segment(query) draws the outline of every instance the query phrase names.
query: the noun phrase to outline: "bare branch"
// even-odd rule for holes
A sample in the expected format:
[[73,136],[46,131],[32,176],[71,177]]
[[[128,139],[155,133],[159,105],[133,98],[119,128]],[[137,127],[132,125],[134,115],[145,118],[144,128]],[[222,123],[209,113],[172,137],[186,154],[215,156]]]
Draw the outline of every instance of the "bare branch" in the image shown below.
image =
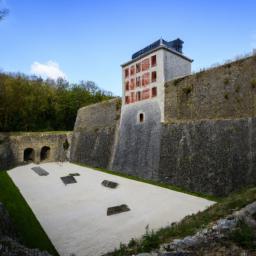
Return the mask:
[[9,11],[8,9],[1,9],[0,12],[0,21],[5,17],[8,15]]

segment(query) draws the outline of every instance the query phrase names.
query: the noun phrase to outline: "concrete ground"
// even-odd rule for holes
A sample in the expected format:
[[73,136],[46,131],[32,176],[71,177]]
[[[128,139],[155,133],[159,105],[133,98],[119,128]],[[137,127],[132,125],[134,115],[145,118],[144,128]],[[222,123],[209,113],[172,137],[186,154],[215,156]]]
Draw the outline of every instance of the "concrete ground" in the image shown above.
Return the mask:
[[[72,255],[81,256],[96,256],[111,251],[122,243],[126,243],[132,238],[137,238],[144,234],[147,224],[150,229],[157,229],[180,220],[185,216],[203,210],[214,203],[213,202],[200,198],[166,189],[108,174],[66,162],[67,163],[48,163],[39,165],[50,174],[46,176],[40,176],[31,169],[36,164],[31,164],[14,168],[8,172],[8,173],[32,209],[43,228],[61,256],[68,256]],[[123,213],[107,216],[107,208],[126,203],[131,210]],[[62,182],[60,178],[70,173],[79,173],[81,176],[75,176],[77,183],[66,185]],[[106,179],[119,183],[119,186],[115,189],[107,188],[101,185],[101,182]]]

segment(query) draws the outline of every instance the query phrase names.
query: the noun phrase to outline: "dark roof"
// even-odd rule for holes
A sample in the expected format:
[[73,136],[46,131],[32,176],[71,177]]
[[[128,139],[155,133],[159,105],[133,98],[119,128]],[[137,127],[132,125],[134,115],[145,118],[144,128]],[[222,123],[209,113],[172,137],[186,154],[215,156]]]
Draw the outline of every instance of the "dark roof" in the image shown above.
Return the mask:
[[182,50],[183,44],[184,43],[181,39],[177,38],[176,40],[170,41],[169,42],[162,39],[160,39],[151,44],[144,48],[138,51],[132,55],[132,59],[134,59],[160,46],[161,45],[162,45],[168,48],[176,51],[181,54],[182,54]]

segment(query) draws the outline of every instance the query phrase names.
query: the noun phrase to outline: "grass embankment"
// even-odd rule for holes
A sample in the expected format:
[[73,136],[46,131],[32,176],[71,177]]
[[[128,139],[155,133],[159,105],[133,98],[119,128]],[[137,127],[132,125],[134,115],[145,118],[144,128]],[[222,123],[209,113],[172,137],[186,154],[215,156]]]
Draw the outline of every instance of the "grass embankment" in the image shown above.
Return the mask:
[[134,176],[118,172],[114,171],[107,170],[102,168],[94,167],[88,165],[75,162],[71,162],[74,164],[92,169],[94,170],[103,172],[109,174],[133,180],[140,182],[146,183],[148,184],[157,186],[175,191],[180,192],[194,196],[203,198],[209,200],[217,202],[221,202],[221,198],[216,196],[210,195],[205,194],[196,192],[192,192],[180,187],[173,185],[163,183],[151,180],[149,180]]
[[10,136],[17,136],[34,135],[39,135],[43,134],[48,135],[52,135],[57,134],[55,135],[64,134],[72,133],[74,131],[47,131],[41,130],[43,131],[27,132],[20,131],[14,132],[4,132]]
[[[204,211],[186,217],[180,222],[161,229],[155,232],[146,230],[146,234],[142,238],[137,240],[133,239],[130,241],[128,245],[120,245],[120,248],[111,253],[107,254],[109,256],[118,256],[131,255],[142,252],[149,252],[155,249],[159,248],[160,244],[166,243],[176,238],[182,238],[186,236],[195,234],[199,230],[207,227],[211,223],[230,214],[236,210],[238,210],[242,208],[248,204],[256,200],[256,188],[251,188],[237,193],[232,194]],[[236,234],[235,236],[237,240],[238,239]],[[239,238],[239,244],[241,241]]]
[[58,254],[56,250],[49,239],[38,221],[30,208],[11,179],[6,172],[0,172],[0,202],[2,202],[8,211],[15,228],[17,232],[20,237],[21,243],[30,248],[37,248],[41,250],[45,250],[52,254],[57,256]]

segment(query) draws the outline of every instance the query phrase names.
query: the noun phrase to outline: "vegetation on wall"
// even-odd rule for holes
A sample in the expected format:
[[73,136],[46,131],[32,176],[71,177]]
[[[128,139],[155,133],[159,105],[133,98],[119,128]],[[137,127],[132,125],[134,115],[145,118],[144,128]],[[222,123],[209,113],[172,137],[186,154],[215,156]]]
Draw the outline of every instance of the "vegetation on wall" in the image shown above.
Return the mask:
[[70,84],[61,78],[56,81],[48,79],[46,80],[35,76],[29,77],[22,74],[10,74],[0,73],[0,131],[39,131],[62,130],[72,130],[73,128],[77,112],[80,107],[95,103],[112,98],[112,93],[100,89],[94,82],[88,81],[82,81],[78,84]]
[[253,89],[256,88],[256,78],[254,79],[252,79],[251,82],[251,86]]

